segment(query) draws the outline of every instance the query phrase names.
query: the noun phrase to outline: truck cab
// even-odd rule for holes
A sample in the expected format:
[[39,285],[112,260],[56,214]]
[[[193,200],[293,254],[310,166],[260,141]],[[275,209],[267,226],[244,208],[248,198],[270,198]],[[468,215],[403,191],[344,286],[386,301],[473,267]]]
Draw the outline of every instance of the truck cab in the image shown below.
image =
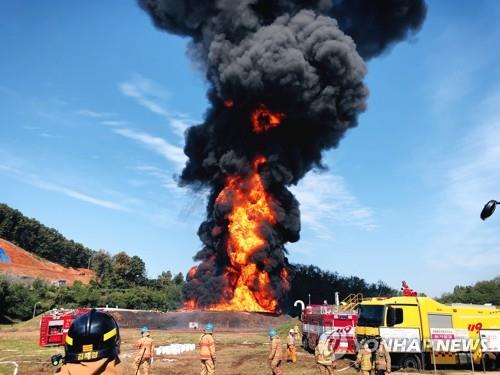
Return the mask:
[[378,337],[383,338],[388,347],[394,367],[421,369],[433,365],[455,365],[484,366],[484,354],[493,354],[496,358],[500,357],[500,309],[491,306],[458,304],[444,305],[428,297],[407,296],[389,297],[380,297],[364,300],[358,307],[359,316],[356,331],[358,341],[373,340]]

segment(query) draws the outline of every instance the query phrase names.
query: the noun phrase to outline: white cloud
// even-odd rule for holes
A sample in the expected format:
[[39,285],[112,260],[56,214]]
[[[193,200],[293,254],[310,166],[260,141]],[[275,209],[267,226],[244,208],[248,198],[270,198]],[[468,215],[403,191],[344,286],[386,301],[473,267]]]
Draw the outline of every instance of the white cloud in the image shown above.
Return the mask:
[[151,112],[163,117],[168,121],[173,133],[179,137],[179,141],[184,141],[184,134],[186,129],[197,122],[183,114],[173,113],[166,108],[165,103],[170,95],[167,90],[166,90],[157,83],[136,73],[131,80],[123,82],[119,84],[119,89],[122,94],[135,100],[139,104]]
[[152,80],[146,78],[136,74],[132,79],[132,80],[119,84],[119,88],[122,93],[127,96],[133,98],[141,105],[152,112],[166,117],[171,116],[167,110],[161,103],[165,101],[169,96],[167,92]]
[[175,165],[177,169],[183,168],[187,160],[182,148],[174,145],[159,137],[151,135],[147,133],[126,128],[118,128],[113,130],[116,133],[133,140],[141,144],[160,155]]
[[112,113],[108,113],[98,112],[91,110],[85,109],[81,109],[83,110],[78,110],[76,113],[81,116],[93,118],[101,118],[112,117],[113,115]]
[[100,199],[90,195],[81,192],[74,189],[50,182],[44,180],[40,177],[34,174],[30,174],[6,165],[0,165],[0,171],[6,172],[11,176],[22,182],[41,189],[54,192],[60,193],[69,197],[95,205],[106,208],[116,210],[128,210],[120,204],[107,200]]
[[104,120],[99,122],[103,125],[110,126],[123,126],[127,124],[127,122],[126,121],[118,120]]
[[182,140],[184,140],[184,135],[186,130],[195,123],[194,121],[184,117],[179,116],[177,117],[173,117],[169,118],[169,123],[172,128],[173,132]]
[[332,237],[333,233],[331,228],[334,223],[354,226],[359,227],[365,230],[371,230],[375,228],[374,214],[372,209],[363,205],[359,201],[349,190],[343,178],[340,176],[329,173],[320,174],[312,172],[299,182],[298,186],[290,189],[300,203],[301,219],[304,224],[309,226],[321,237]]
[[[473,130],[465,134],[463,138],[458,142],[453,153],[447,156],[450,161],[439,166],[443,180],[439,195],[440,200],[437,206],[432,226],[431,235],[427,244],[428,251],[427,260],[432,267],[454,269],[458,267],[467,270],[476,270],[480,267],[500,267],[500,257],[498,253],[498,245],[500,241],[500,236],[498,228],[498,217],[494,216],[486,222],[480,221],[479,214],[484,204],[491,199],[500,199],[500,176],[498,172],[500,163],[500,102],[500,95],[493,95],[488,97],[480,113],[487,113],[486,118]],[[434,255],[437,250],[440,255],[438,259]]]

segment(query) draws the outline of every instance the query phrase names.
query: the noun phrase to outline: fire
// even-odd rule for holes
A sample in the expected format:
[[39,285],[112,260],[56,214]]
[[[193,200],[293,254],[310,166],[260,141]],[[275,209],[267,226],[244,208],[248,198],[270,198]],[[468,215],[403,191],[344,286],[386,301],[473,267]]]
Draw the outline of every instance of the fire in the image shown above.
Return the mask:
[[262,103],[251,115],[251,120],[254,133],[262,133],[267,131],[272,128],[277,127],[281,124],[281,120],[285,117],[285,113],[275,113],[271,111],[265,106]]
[[197,268],[198,267],[194,266],[192,267],[191,267],[187,273],[187,277],[191,279],[195,276],[197,269]]
[[[216,204],[231,204],[231,210],[227,217],[228,223],[227,229],[228,235],[226,247],[230,263],[223,274],[227,285],[220,303],[207,307],[207,309],[221,311],[225,310],[267,312],[275,312],[279,310],[278,302],[269,287],[270,283],[270,275],[264,270],[259,269],[251,259],[252,255],[266,246],[267,242],[261,232],[263,225],[275,225],[277,221],[275,213],[272,208],[273,198],[265,189],[258,171],[259,166],[267,162],[266,157],[260,156],[254,160],[252,172],[246,176],[231,176],[227,178],[225,186],[216,199]],[[288,287],[288,271],[283,268],[280,275],[283,284]],[[189,308],[197,303],[189,300],[184,307]],[[190,277],[194,276],[195,270],[191,269],[189,273]]]

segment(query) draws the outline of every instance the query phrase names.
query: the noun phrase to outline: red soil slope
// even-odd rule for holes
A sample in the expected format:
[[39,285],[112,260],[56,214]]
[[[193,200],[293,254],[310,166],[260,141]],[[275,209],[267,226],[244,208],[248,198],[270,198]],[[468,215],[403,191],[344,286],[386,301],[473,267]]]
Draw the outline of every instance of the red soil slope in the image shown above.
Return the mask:
[[87,285],[94,276],[93,271],[82,268],[66,268],[63,266],[40,258],[22,249],[7,241],[0,239],[0,246],[10,258],[10,262],[0,262],[0,272],[17,277],[31,279],[38,278],[46,280],[50,282],[54,281],[65,280],[67,286],[78,280]]

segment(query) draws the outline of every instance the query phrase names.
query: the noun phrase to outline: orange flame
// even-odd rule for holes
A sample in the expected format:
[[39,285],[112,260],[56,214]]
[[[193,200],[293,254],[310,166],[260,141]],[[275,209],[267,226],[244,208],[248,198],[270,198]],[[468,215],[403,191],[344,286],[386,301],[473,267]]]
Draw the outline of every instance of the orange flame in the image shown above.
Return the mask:
[[[220,204],[231,203],[232,207],[231,211],[228,215],[228,238],[226,246],[230,262],[224,273],[227,286],[219,303],[206,309],[221,311],[227,310],[265,312],[275,312],[279,310],[279,304],[270,288],[270,275],[264,270],[258,269],[257,265],[251,261],[251,256],[257,251],[266,246],[267,242],[260,231],[263,225],[273,225],[277,223],[276,215],[272,207],[273,199],[271,195],[266,192],[258,171],[259,166],[267,162],[266,157],[260,156],[254,160],[252,173],[247,176],[231,176],[227,178],[225,186],[216,199],[216,203]],[[280,275],[283,285],[288,289],[288,273],[286,269],[282,269]],[[189,308],[197,303],[191,300],[185,304],[185,308]]]
[[187,273],[187,276],[190,280],[191,279],[194,277],[197,270],[197,268],[198,267],[195,266],[191,267]]
[[254,133],[262,133],[267,131],[272,128],[277,127],[281,124],[281,120],[285,117],[285,113],[275,113],[267,109],[267,107],[262,104],[251,114],[251,120]]

